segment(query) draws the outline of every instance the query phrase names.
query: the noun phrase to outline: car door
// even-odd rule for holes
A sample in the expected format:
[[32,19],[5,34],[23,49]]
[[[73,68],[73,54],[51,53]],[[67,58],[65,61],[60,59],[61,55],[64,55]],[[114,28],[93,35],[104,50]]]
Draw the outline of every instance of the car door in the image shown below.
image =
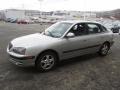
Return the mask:
[[89,52],[85,49],[87,49],[89,45],[89,41],[88,32],[86,29],[86,24],[84,23],[79,23],[75,25],[70,29],[71,30],[67,33],[72,33],[76,36],[72,37],[67,37],[63,38],[63,41],[61,46],[62,56],[63,59],[69,58],[82,55],[87,53]]
[[103,38],[104,40],[104,33],[100,27],[99,24],[93,23],[86,23],[86,27],[88,28],[86,28],[88,31],[88,37],[89,37],[88,41],[89,47],[88,45],[89,49],[88,47],[88,52],[97,52],[103,43],[104,42]]

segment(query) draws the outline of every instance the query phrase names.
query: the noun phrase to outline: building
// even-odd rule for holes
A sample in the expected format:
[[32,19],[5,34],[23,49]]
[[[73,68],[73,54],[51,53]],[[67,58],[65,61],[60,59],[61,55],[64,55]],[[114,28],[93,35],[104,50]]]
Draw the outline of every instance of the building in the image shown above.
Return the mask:
[[76,18],[80,19],[84,19],[87,18],[85,19],[90,18],[96,18],[96,13],[92,12],[85,12],[75,11],[71,11],[70,14],[70,16],[75,18],[78,19]]
[[36,10],[24,10],[10,9],[6,9],[8,10],[3,10],[2,14],[0,14],[0,18],[3,18],[5,20],[9,18],[14,19],[25,19],[23,18],[28,19],[35,18],[40,19],[40,18],[44,20],[48,20],[47,19],[52,21],[54,20],[58,21],[65,20],[80,20],[78,19],[82,20],[83,19],[96,18],[96,13],[92,12],[87,12],[73,11],[55,11],[47,12],[43,12]]
[[84,14],[85,18],[96,18],[96,13],[92,12],[85,12]]
[[25,10],[25,16],[32,17],[40,17],[41,13],[40,11],[34,10]]
[[7,18],[16,19],[21,18],[25,18],[25,11],[23,10],[10,9],[6,9],[8,10],[4,10],[3,14],[4,12],[4,19],[9,19]]
[[0,20],[2,20],[2,12],[0,12]]

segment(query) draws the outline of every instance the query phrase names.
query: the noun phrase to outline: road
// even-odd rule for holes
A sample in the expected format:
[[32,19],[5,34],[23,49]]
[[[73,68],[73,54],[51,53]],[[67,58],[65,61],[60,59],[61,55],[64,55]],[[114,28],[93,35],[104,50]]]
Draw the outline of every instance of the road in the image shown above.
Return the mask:
[[4,23],[0,22],[0,90],[120,90],[120,39],[119,35],[115,40],[115,44],[111,49],[109,53],[106,57],[101,57],[97,54],[92,54],[78,57],[64,61],[59,64],[56,69],[48,72],[42,73],[38,72],[34,67],[28,67],[24,68],[18,67],[14,65],[8,61],[9,58],[6,52],[6,49],[8,42],[17,37],[34,33],[43,31],[46,27],[50,26],[48,25],[41,25],[37,24],[21,25],[16,24]]

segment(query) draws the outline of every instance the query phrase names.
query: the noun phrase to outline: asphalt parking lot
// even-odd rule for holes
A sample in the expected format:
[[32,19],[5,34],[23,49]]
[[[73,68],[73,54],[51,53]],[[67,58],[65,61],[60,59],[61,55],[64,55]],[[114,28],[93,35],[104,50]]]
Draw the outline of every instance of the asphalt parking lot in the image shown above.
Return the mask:
[[55,70],[50,71],[45,73],[41,73],[37,71],[34,67],[28,67],[24,68],[18,67],[12,64],[8,61],[9,58],[6,52],[6,49],[8,42],[17,37],[25,35],[43,31],[46,27],[50,26],[48,25],[32,24],[26,25],[22,25],[7,23],[0,22],[0,90],[120,90],[120,39],[119,35],[115,40],[115,44],[111,49],[109,53],[106,57],[100,57],[100,56],[96,54],[92,54],[79,57],[71,59],[68,60],[60,63]]

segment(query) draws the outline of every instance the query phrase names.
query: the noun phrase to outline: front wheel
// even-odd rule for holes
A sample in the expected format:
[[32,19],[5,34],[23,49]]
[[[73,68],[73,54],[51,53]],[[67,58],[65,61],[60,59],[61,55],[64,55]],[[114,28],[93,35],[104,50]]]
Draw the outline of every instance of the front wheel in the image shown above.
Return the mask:
[[110,47],[108,43],[104,43],[101,47],[98,53],[100,54],[98,55],[105,56],[108,54]]
[[36,66],[38,70],[43,71],[48,71],[54,68],[56,64],[57,58],[56,54],[52,52],[44,52],[46,53],[42,53],[38,58],[36,62]]

